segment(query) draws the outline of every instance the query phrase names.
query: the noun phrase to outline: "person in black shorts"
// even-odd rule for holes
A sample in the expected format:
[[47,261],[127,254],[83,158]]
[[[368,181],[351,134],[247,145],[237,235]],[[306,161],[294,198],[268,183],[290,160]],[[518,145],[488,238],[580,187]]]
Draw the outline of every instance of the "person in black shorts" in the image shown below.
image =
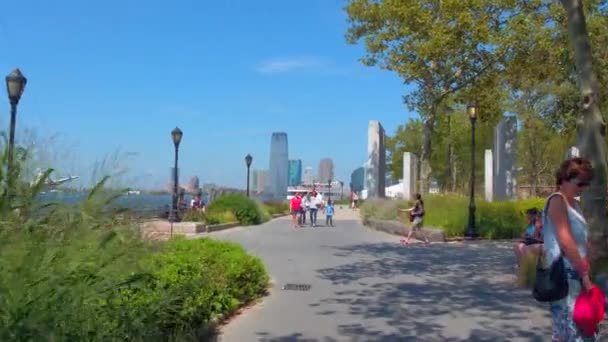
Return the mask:
[[531,208],[526,211],[528,222],[528,226],[520,239],[514,247],[514,251],[517,261],[518,266],[521,262],[522,258],[527,254],[532,253],[538,256],[542,251],[543,242],[542,235],[542,212],[536,208]]

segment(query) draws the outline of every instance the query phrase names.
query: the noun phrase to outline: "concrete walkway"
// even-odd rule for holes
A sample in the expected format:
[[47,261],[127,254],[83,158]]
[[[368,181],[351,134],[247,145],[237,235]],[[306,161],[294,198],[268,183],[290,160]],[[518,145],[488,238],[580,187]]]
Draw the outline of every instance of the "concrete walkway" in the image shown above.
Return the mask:
[[[211,234],[213,238],[235,241],[263,259],[274,281],[270,294],[259,304],[246,310],[223,327],[219,340],[227,342],[272,341],[472,341],[544,341],[550,339],[550,324],[546,308],[535,303],[528,290],[520,290],[515,285],[514,262],[509,244],[492,242],[435,244],[428,248],[419,243],[409,247],[400,246],[398,237],[370,230],[362,226],[352,210],[344,209],[336,212],[336,227],[303,228],[296,230],[290,227],[289,218],[278,219],[261,226],[232,229]],[[290,291],[280,289],[287,283],[311,284],[310,291]],[[325,218],[320,214],[319,222]]]

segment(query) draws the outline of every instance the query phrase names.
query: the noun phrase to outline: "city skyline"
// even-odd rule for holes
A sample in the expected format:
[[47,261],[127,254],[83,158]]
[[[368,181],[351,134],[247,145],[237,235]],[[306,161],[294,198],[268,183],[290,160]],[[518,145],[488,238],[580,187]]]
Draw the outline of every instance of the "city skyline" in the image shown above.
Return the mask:
[[[409,89],[396,74],[361,65],[364,47],[347,45],[344,36],[347,25],[341,3],[322,0],[312,0],[303,7],[294,3],[270,0],[261,6],[244,1],[228,2],[189,2],[180,0],[170,3],[156,2],[143,6],[116,0],[101,2],[40,3],[33,7],[27,2],[8,2],[3,11],[0,43],[12,49],[0,61],[0,70],[7,74],[17,66],[29,80],[20,102],[17,120],[17,141],[27,143],[29,138],[49,150],[43,167],[54,167],[57,176],[72,174],[80,176],[73,186],[91,186],[93,170],[98,161],[115,159],[105,164],[103,172],[112,176],[116,184],[140,188],[162,189],[166,183],[174,155],[170,131],[178,125],[184,133],[180,149],[181,182],[195,175],[202,181],[234,187],[243,187],[243,158],[249,152],[254,158],[253,165],[267,167],[269,162],[267,138],[275,130],[289,133],[292,154],[306,165],[316,166],[320,157],[327,154],[328,145],[326,139],[312,139],[310,130],[302,129],[302,119],[340,128],[332,135],[331,154],[336,164],[335,177],[345,179],[364,159],[366,126],[369,119],[378,119],[390,133],[411,116],[402,104],[402,95]],[[4,95],[0,100],[0,125],[8,127],[9,101]],[[235,25],[225,26],[224,17],[234,18]],[[68,105],[65,99],[66,88],[70,91]],[[166,22],[161,30],[158,22]]]

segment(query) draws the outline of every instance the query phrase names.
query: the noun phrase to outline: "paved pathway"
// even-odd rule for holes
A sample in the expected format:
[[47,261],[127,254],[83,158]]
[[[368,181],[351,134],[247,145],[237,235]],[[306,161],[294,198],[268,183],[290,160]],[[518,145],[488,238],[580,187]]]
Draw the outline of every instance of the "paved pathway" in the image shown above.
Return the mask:
[[[428,248],[418,244],[408,247],[399,246],[398,237],[370,230],[362,226],[351,211],[344,209],[336,213],[336,227],[304,228],[296,230],[290,227],[288,218],[281,218],[257,227],[238,228],[211,234],[215,238],[235,241],[263,259],[274,281],[270,294],[260,303],[236,317],[223,328],[219,341],[227,342],[272,341],[276,342],[299,341],[518,341],[546,341],[550,335],[549,318],[544,307],[536,304],[527,290],[518,290],[514,284],[513,260],[509,244],[486,242],[473,243],[435,244]],[[287,283],[312,284],[310,291],[285,291],[280,288]]]

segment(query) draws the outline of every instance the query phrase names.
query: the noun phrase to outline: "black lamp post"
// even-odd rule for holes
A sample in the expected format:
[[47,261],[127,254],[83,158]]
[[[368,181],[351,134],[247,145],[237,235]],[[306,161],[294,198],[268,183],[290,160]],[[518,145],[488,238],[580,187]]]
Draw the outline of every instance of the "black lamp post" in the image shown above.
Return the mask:
[[[174,159],[173,189],[172,204],[172,208],[170,213],[169,220],[171,223],[178,221],[178,190],[179,186],[178,181],[178,152],[183,133],[177,126],[171,133],[171,135],[174,145],[175,150]],[[171,233],[172,236],[172,230]]]
[[344,182],[342,181],[340,181],[341,191],[341,195],[340,200],[343,200],[343,194]]
[[478,109],[475,103],[469,103],[467,106],[467,113],[469,117],[471,124],[471,164],[470,187],[469,219],[467,230],[465,234],[465,238],[470,239],[475,239],[479,236],[476,230],[475,223],[475,209],[476,211],[474,195],[475,197],[475,124],[476,122]]
[[247,154],[246,158],[245,156],[245,161],[247,169],[247,180],[246,191],[247,197],[250,197],[250,167],[252,163],[253,157],[249,154]]
[[328,180],[328,201],[331,200],[331,180],[332,179]]
[[10,199],[10,191],[11,191],[14,168],[13,162],[14,156],[14,145],[16,121],[17,107],[26,85],[27,80],[18,68],[6,76],[6,84],[8,96],[10,102],[11,108],[8,154],[8,166],[7,168],[9,181],[7,195]]

